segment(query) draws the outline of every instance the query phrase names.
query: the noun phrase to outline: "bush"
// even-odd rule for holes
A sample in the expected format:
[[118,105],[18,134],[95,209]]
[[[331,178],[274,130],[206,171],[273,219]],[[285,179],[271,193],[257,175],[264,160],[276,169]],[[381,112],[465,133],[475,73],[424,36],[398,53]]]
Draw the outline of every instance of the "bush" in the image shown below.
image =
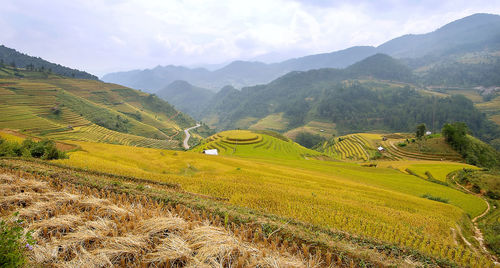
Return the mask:
[[499,200],[500,198],[500,193],[490,190],[489,189],[486,193],[487,196],[491,199]]
[[36,142],[29,139],[25,140],[20,144],[16,142],[11,142],[0,139],[0,156],[15,157],[30,157],[39,158],[47,160],[66,158],[67,157],[65,153],[57,149],[54,141],[48,140],[46,139],[39,142]]
[[404,147],[408,145],[407,144],[403,142],[396,144],[400,147]]
[[471,191],[477,194],[481,192],[481,190],[480,186],[474,183],[472,186]]
[[[26,258],[24,254],[24,250],[31,250],[35,242],[30,232],[25,233],[22,227],[22,220],[15,220],[9,223],[1,219],[0,224],[0,267],[20,267],[26,264]],[[17,213],[14,215],[17,216]]]
[[425,194],[421,196],[424,198],[428,198],[427,199],[435,201],[444,203],[448,203],[448,200],[446,199],[440,198],[442,197],[435,197],[429,194]]

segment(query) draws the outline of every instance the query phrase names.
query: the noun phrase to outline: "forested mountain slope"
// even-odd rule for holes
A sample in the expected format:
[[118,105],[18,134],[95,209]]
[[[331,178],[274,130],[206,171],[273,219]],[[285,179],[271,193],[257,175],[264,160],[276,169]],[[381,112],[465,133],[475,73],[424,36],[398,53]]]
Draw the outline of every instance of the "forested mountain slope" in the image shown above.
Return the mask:
[[70,68],[54,63],[49,62],[38,57],[33,57],[17,51],[13,49],[0,45],[0,68],[6,65],[12,67],[26,68],[27,69],[44,73],[52,73],[68,77],[85,79],[98,80],[97,77],[86,72]]

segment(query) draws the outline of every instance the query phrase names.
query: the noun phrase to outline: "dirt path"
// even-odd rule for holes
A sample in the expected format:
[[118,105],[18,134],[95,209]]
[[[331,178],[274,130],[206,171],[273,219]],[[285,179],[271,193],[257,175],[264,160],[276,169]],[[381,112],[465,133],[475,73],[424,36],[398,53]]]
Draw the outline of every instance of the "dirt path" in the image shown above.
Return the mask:
[[189,131],[193,129],[197,128],[201,126],[198,122],[196,125],[196,126],[191,127],[184,130],[185,136],[185,138],[183,142],[183,146],[186,150],[190,148],[188,144],[188,142],[190,138],[191,135],[190,135]]
[[[472,220],[474,227],[474,238],[479,242],[481,250],[482,250],[496,263],[494,264],[498,264],[498,259],[494,255],[489,252],[485,244],[484,243],[484,238],[482,233],[478,226],[477,221],[481,218],[488,214],[491,208],[489,203],[485,198],[478,194],[476,194],[471,191],[460,184],[455,180],[455,176],[452,176],[452,179],[455,184],[462,189],[471,194],[477,196],[483,200],[486,204],[487,205],[487,209],[481,214],[472,219]],[[463,236],[461,237],[465,240]]]

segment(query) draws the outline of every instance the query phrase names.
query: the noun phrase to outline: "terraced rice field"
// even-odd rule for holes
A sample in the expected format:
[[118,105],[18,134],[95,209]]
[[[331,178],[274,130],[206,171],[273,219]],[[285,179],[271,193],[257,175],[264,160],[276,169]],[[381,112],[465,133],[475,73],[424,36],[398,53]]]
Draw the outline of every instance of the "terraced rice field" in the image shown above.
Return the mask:
[[386,141],[382,141],[381,143],[385,150],[385,154],[390,158],[396,160],[420,160],[443,161],[452,161],[463,162],[462,157],[457,153],[453,152],[440,154],[436,153],[429,153],[408,151],[401,147],[397,145],[399,142],[403,142],[403,140],[388,140]]
[[180,142],[171,140],[161,140],[148,138],[122,133],[104,128],[97,125],[93,124],[88,126],[76,127],[71,130],[49,134],[45,136],[52,139],[60,140],[89,141],[133,146],[153,148],[166,149],[175,147]]
[[224,131],[207,138],[204,143],[192,149],[195,152],[203,152],[203,150],[212,149],[217,149],[220,155],[233,155],[251,157],[271,157],[295,159],[302,159],[311,156],[318,156],[322,154],[319,152],[305,148],[294,142],[285,138],[280,139],[280,138],[245,130],[234,130],[230,131]]
[[[20,131],[28,135],[46,137],[61,140],[76,140],[105,142],[136,146],[145,146],[155,148],[180,148],[179,142],[173,138],[180,133],[181,129],[167,114],[155,113],[144,108],[144,104],[138,101],[139,95],[143,97],[148,95],[120,86],[89,80],[52,78],[36,80],[0,79],[0,129],[6,128]],[[114,129],[110,124],[119,116],[127,124],[127,129],[115,128],[122,133],[101,127],[104,126]]]
[[375,150],[371,142],[361,135],[359,134],[353,134],[341,137],[340,136],[341,142],[335,139],[335,143],[332,146],[330,142],[325,142],[322,149],[324,153],[334,158],[344,160],[366,161],[370,159],[370,152]]

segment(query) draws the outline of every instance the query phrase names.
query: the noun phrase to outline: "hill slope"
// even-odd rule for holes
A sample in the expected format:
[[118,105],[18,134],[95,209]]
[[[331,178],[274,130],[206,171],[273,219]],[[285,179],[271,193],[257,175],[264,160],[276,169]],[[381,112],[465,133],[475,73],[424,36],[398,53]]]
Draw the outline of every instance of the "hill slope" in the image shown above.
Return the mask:
[[[149,147],[166,148],[180,148],[179,142],[182,138],[182,128],[194,125],[195,121],[191,118],[175,110],[173,106],[155,96],[118,85],[104,83],[92,80],[63,78],[55,75],[51,75],[47,78],[33,78],[29,79],[5,78],[0,79],[0,113],[4,116],[0,117],[0,128],[11,128],[33,135],[64,140],[64,139],[94,141]],[[26,77],[30,77],[31,72],[22,70],[15,71]],[[11,69],[0,68],[3,73],[13,72]]]
[[86,72],[74,69],[69,68],[61,65],[49,62],[38,57],[33,57],[19,52],[13,49],[0,45],[0,59],[1,65],[8,65],[12,67],[25,68],[32,70],[37,70],[40,72],[48,72],[68,77],[85,79],[98,80],[97,77]]
[[166,87],[155,93],[161,98],[176,106],[180,110],[196,118],[201,118],[201,113],[206,107],[206,106],[215,94],[212,91],[194,86],[184,81],[179,80],[173,82]]

